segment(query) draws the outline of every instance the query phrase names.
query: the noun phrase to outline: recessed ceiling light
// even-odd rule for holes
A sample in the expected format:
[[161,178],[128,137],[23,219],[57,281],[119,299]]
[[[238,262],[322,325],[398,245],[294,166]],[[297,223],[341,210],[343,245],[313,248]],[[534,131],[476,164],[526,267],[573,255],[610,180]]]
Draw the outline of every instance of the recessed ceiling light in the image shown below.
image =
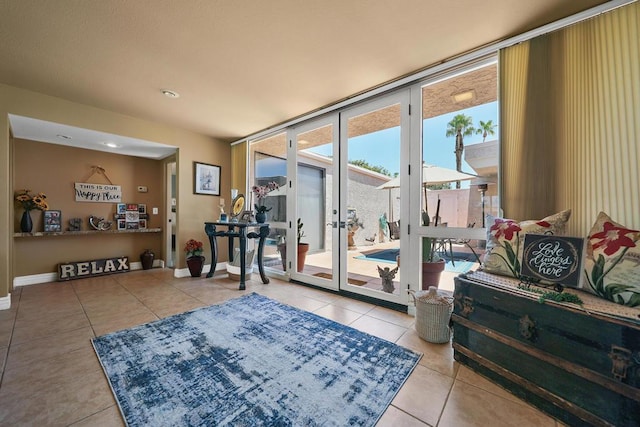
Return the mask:
[[104,142],[103,144],[111,148],[117,148],[121,146],[113,142]]
[[67,140],[71,140],[72,138],[71,136],[60,134],[55,135],[59,138]]
[[171,90],[165,89],[161,90],[161,92],[169,98],[174,98],[172,99],[178,98],[180,97],[179,93],[176,92]]

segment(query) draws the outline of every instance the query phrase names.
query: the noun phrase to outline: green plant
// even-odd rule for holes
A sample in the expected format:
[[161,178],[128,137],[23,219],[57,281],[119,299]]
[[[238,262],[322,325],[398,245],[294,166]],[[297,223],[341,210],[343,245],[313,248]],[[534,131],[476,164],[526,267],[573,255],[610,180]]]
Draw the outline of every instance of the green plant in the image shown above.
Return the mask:
[[298,218],[297,221],[297,243],[300,244],[301,242],[302,237],[306,236],[303,230],[304,223],[301,220],[301,218]]

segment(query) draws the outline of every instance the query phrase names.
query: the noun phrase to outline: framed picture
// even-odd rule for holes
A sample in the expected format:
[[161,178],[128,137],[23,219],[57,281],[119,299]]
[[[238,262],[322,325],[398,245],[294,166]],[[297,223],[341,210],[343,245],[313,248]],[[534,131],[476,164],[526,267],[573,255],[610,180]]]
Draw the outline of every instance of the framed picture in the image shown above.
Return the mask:
[[138,210],[139,214],[146,214],[147,212],[146,208],[146,204],[138,204]]
[[126,225],[127,223],[125,219],[123,218],[121,219],[117,219],[117,229],[120,230],[126,230]]
[[124,203],[118,203],[116,213],[119,215],[124,215],[127,209],[127,205]]
[[44,232],[58,232],[62,231],[61,228],[61,210],[48,210],[44,212]]
[[251,222],[253,218],[253,212],[251,211],[245,211],[241,214],[240,218],[240,221],[243,222]]
[[135,211],[128,211],[126,212],[126,216],[125,218],[127,222],[137,222],[139,219],[140,215],[138,211],[137,210]]
[[139,229],[139,223],[138,221],[134,222],[131,222],[127,221],[126,224],[126,229],[129,230],[135,230]]
[[147,219],[140,219],[139,222],[139,229],[147,229]]
[[194,162],[194,194],[199,194],[216,196],[220,196],[220,181],[221,167],[216,165]]

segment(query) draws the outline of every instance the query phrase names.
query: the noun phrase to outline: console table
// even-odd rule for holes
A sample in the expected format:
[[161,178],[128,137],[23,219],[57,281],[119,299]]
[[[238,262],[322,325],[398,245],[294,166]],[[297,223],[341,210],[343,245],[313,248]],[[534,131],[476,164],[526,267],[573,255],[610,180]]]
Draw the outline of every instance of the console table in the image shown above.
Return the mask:
[[[213,276],[217,262],[217,255],[218,251],[216,237],[228,237],[228,246],[229,262],[233,261],[234,243],[234,239],[237,237],[239,241],[240,257],[240,281],[239,290],[246,290],[245,279],[245,259],[247,239],[258,239],[258,266],[260,275],[263,283],[268,285],[269,279],[264,272],[263,259],[263,253],[265,241],[269,234],[270,228],[268,223],[229,222],[225,221],[217,221],[213,222],[205,222],[205,231],[209,239],[211,249],[212,263],[212,267],[206,277],[209,278]],[[258,231],[249,231],[249,229],[258,229]],[[218,230],[217,227],[222,227],[222,230]]]

